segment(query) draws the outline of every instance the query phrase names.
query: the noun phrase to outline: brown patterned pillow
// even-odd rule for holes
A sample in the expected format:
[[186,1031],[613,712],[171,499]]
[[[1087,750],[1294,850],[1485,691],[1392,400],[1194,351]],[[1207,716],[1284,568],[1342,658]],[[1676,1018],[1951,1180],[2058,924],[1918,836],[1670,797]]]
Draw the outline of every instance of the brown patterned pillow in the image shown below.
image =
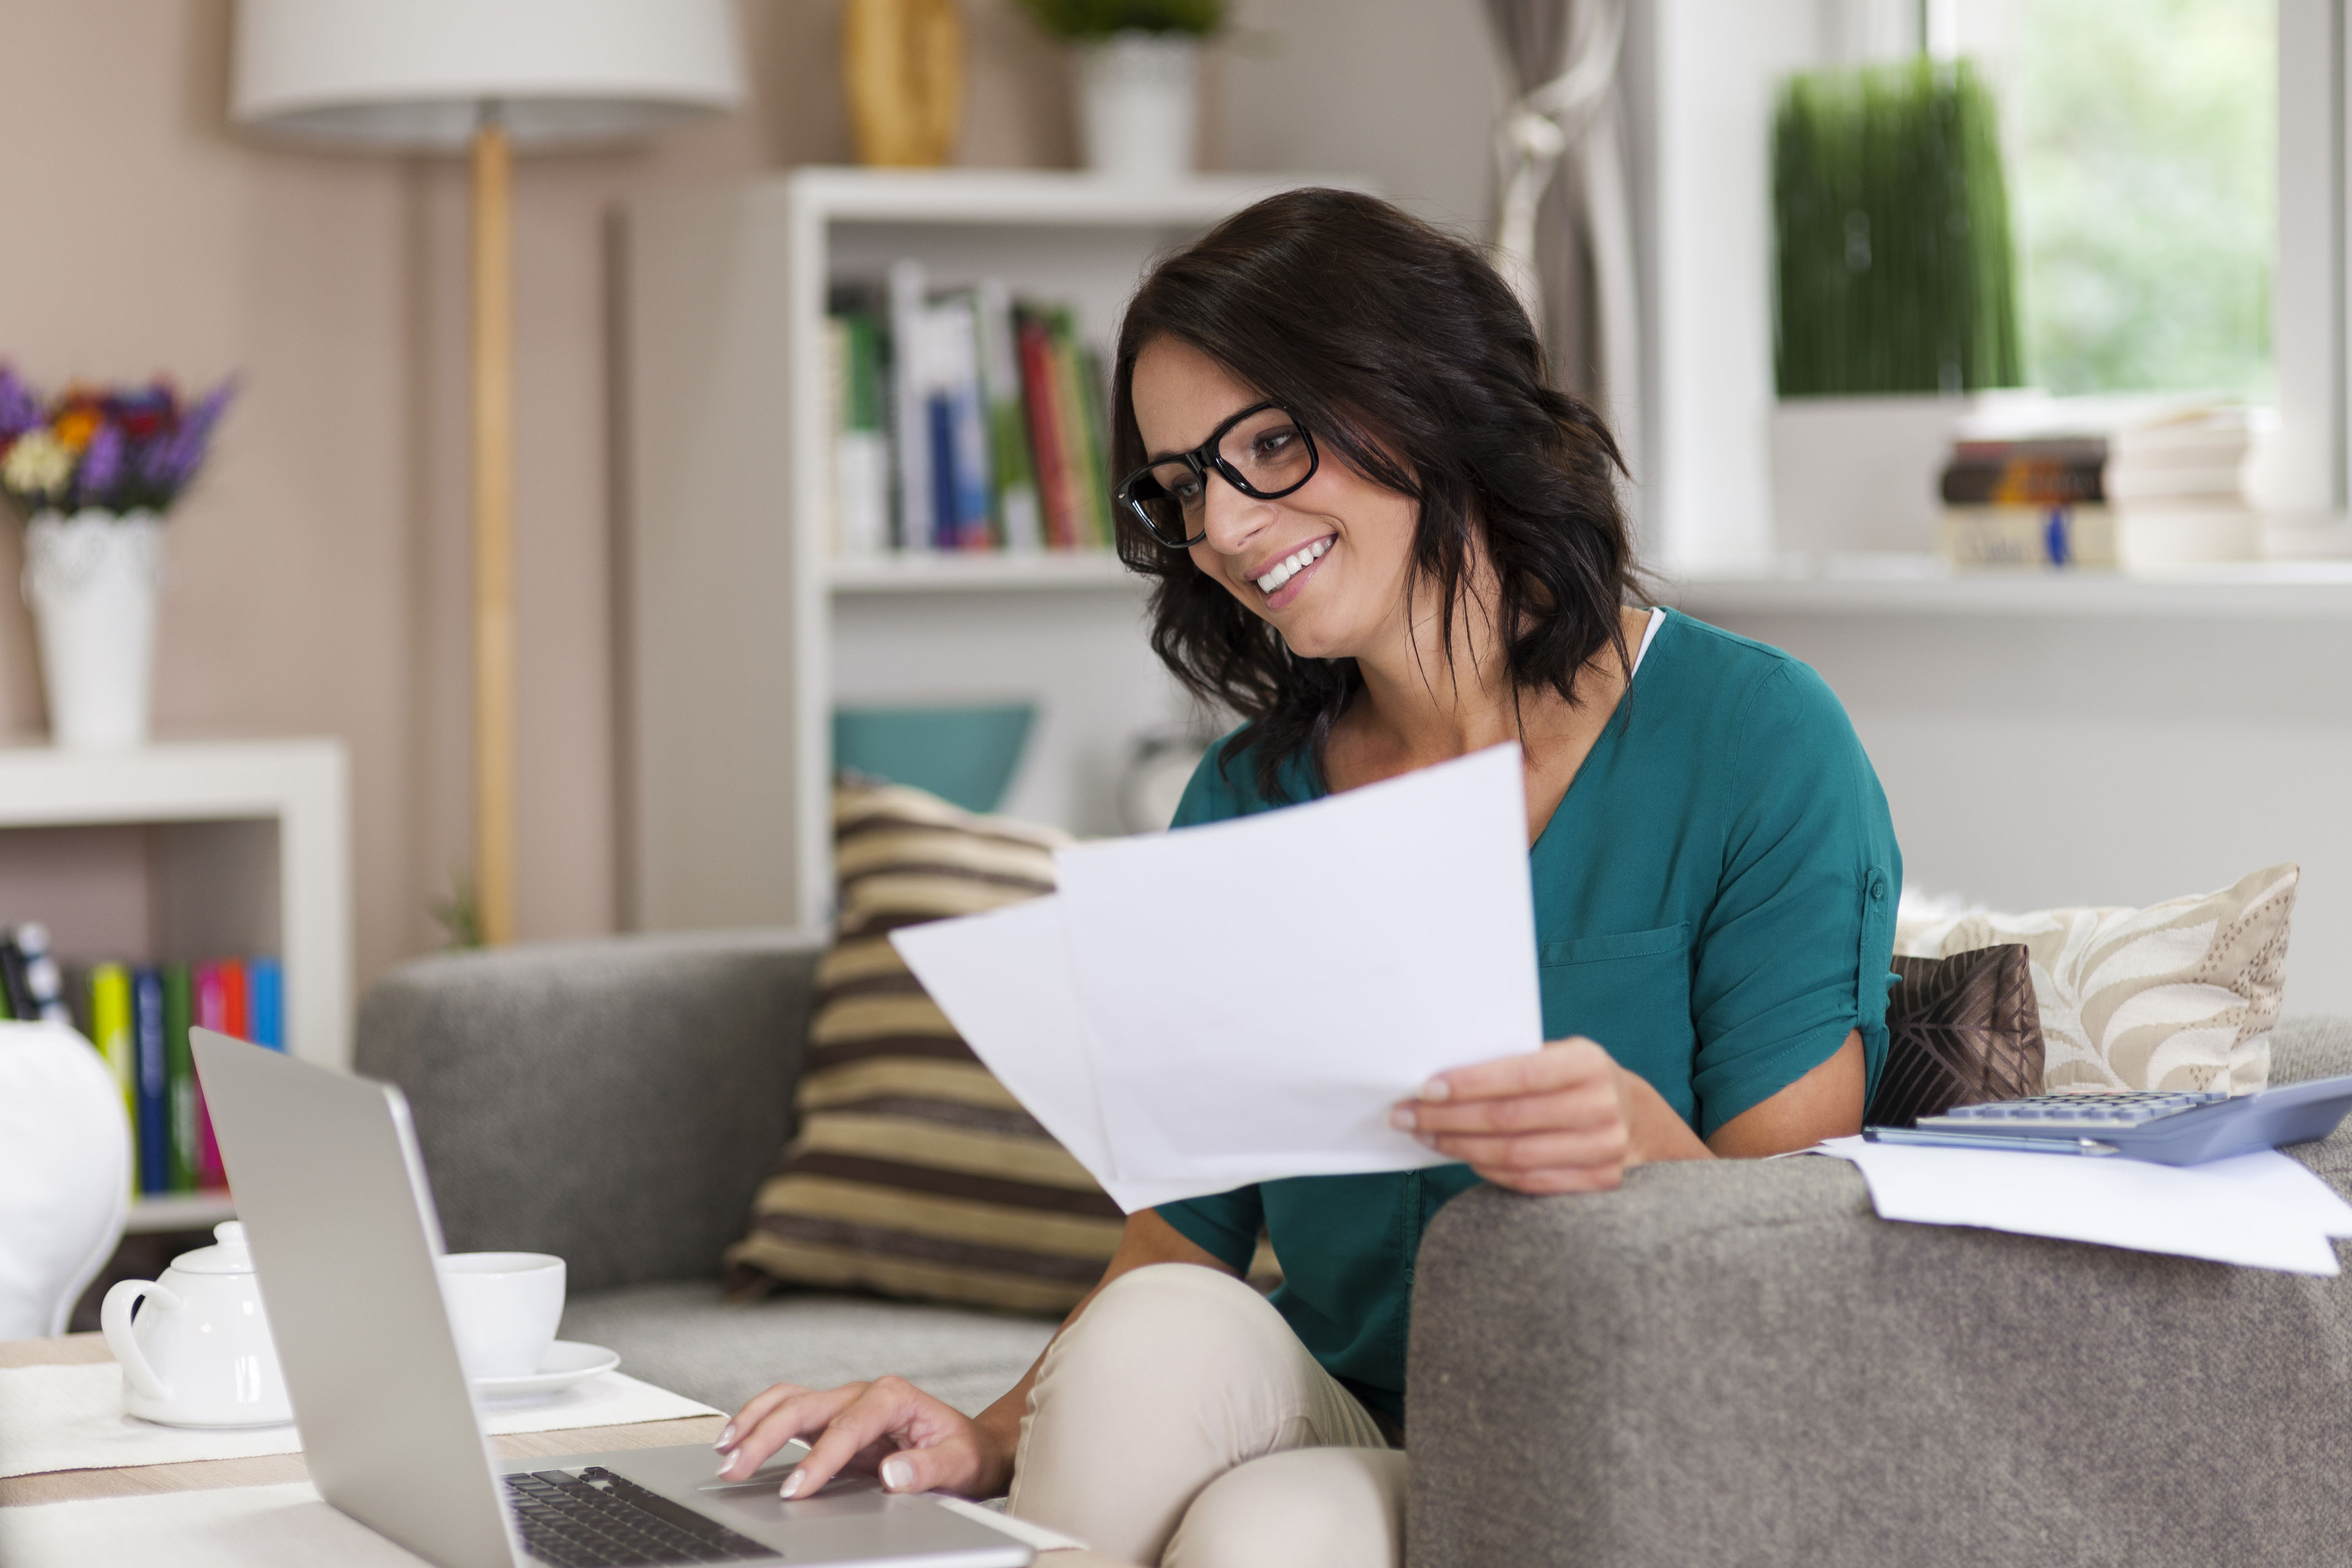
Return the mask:
[[1085,1171],[987,1071],[919,985],[887,938],[893,929],[975,912],[1053,891],[1055,830],[965,812],[914,788],[845,781],[835,793],[835,821],[840,910],[836,939],[818,970],[819,992],[798,1099],[798,1131],[756,1199],[751,1233],[727,1253],[732,1290],[749,1295],[783,1285],[864,1289],[896,1296],[1057,1314],[1068,1310],[1098,1279],[1121,1236],[1122,1214]]
[[1983,948],[1938,959],[1896,956],[1891,965],[1899,978],[1890,992],[1886,1019],[1890,1040],[1888,1057],[1864,1117],[1869,1125],[1901,1126],[1958,1106],[2025,1097],[2042,1093],[2045,1049],[2027,947],[2013,943]]

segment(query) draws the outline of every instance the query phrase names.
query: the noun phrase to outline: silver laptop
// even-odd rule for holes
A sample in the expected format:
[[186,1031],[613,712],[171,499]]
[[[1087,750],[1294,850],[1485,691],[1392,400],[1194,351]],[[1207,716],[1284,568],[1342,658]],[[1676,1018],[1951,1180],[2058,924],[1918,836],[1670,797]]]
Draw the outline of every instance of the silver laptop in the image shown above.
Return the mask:
[[404,1098],[396,1089],[334,1072],[205,1029],[191,1030],[194,1058],[250,1247],[312,1480],[326,1501],[442,1568],[730,1561],[891,1568],[1023,1568],[1034,1555],[1026,1544],[926,1498],[886,1493],[868,1477],[841,1477],[807,1500],[779,1499],[781,1478],[805,1450],[792,1444],[761,1473],[736,1484],[718,1481],[713,1453],[702,1445],[505,1461],[495,1459],[456,1348],[436,1276],[443,1241]]

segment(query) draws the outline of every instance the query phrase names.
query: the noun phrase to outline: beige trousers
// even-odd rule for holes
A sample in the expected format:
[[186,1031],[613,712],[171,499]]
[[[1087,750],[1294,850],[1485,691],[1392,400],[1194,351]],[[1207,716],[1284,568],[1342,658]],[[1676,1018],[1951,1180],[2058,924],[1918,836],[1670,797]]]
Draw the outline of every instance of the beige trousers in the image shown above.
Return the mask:
[[1129,1563],[1172,1568],[1393,1568],[1402,1562],[1406,1456],[1389,1447],[1366,1408],[1318,1363],[1272,1306],[1248,1285],[1203,1267],[1166,1263],[1137,1269],[1114,1280],[1054,1342],[1043,1361],[1023,1423],[1008,1511],[1084,1541],[1098,1553]]

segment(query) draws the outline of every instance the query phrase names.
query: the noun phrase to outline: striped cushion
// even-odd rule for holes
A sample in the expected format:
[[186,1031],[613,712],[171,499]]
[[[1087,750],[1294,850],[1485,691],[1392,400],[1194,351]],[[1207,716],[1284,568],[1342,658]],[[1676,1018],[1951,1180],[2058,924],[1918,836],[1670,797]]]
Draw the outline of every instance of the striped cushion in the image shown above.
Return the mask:
[[750,1292],[783,1285],[868,1289],[890,1295],[1057,1314],[1071,1308],[1100,1277],[1123,1228],[1118,1208],[977,1060],[887,941],[896,928],[994,908],[1053,890],[1052,847],[1068,840],[1056,831],[966,813],[910,787],[844,783],[834,796],[840,914],[837,940],[822,963],[807,1064],[799,1089],[799,1131],[755,1201],[752,1231],[728,1253],[734,1288]]

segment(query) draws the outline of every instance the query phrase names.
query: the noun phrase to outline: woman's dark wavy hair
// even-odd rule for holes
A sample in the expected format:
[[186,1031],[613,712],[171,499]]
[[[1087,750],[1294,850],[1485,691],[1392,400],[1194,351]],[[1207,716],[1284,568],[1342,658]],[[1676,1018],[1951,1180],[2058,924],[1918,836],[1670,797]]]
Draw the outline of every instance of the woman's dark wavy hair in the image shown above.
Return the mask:
[[[1120,331],[1114,377],[1113,468],[1122,477],[1150,459],[1133,412],[1132,379],[1140,352],[1162,336],[1192,345],[1261,396],[1280,402],[1308,428],[1327,461],[1341,458],[1369,479],[1420,503],[1409,596],[1433,590],[1447,648],[1457,612],[1491,616],[1501,628],[1509,679],[1517,691],[1549,687],[1574,703],[1574,675],[1606,647],[1627,659],[1619,607],[1638,595],[1638,570],[1612,479],[1624,466],[1613,438],[1590,405],[1549,384],[1542,345],[1522,305],[1477,248],[1373,197],[1327,188],[1280,194],[1251,206],[1154,268],[1129,307]],[[1224,764],[1256,742],[1260,793],[1274,797],[1282,767],[1303,752],[1320,783],[1325,740],[1361,681],[1353,660],[1297,657],[1276,630],[1178,551],[1158,543],[1124,508],[1118,508],[1118,552],[1131,570],[1153,577],[1151,647],[1195,697],[1233,709],[1246,721],[1221,755]],[[1491,605],[1474,597],[1468,579],[1473,527],[1479,529],[1500,590]]]

